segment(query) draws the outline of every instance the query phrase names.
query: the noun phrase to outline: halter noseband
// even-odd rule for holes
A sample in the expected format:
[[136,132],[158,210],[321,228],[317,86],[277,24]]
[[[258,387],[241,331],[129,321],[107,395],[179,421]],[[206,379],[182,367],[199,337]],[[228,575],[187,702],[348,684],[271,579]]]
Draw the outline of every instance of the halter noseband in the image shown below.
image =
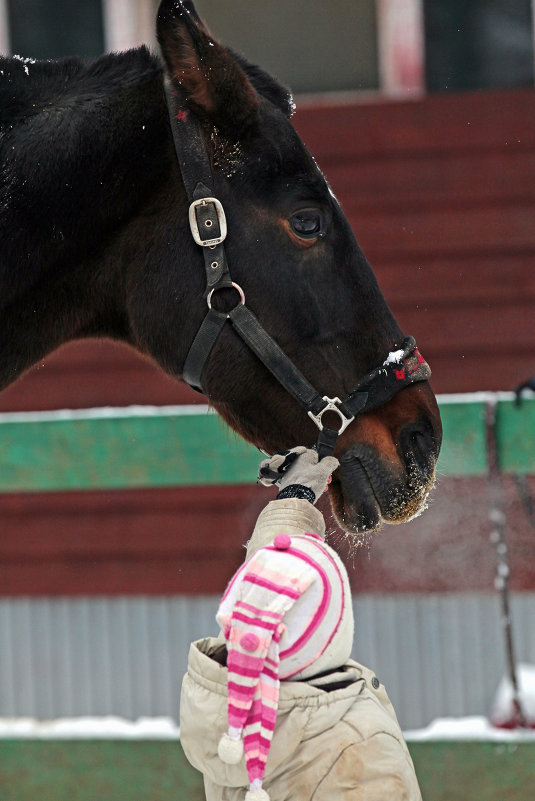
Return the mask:
[[[195,390],[203,392],[201,377],[203,369],[223,327],[228,319],[236,332],[285,389],[303,406],[320,431],[316,447],[320,458],[333,453],[338,437],[357,416],[384,404],[402,389],[411,384],[429,379],[432,371],[421,355],[412,336],[405,338],[396,352],[390,354],[383,364],[365,376],[344,400],[320,395],[266,331],[247,306],[242,288],[231,280],[223,243],[227,233],[225,214],[221,203],[213,194],[213,178],[199,119],[181,103],[177,95],[163,80],[176,152],[186,192],[190,202],[189,219],[192,237],[202,249],[206,274],[206,287],[204,295],[207,301],[208,312],[191,345],[183,369],[183,379]],[[234,288],[239,294],[239,303],[230,312],[219,312],[212,307],[213,294],[222,288]],[[327,412],[334,412],[340,419],[340,427],[336,430],[323,426],[322,417]]]

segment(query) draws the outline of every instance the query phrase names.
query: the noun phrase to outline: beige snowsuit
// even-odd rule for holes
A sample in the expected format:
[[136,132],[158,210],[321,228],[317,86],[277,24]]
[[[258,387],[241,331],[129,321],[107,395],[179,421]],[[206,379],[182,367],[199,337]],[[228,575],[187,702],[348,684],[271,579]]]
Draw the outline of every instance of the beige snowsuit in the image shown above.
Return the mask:
[[[277,722],[268,758],[263,786],[273,801],[421,801],[421,795],[411,759],[392,706],[384,688],[369,669],[349,659],[339,670],[309,681],[282,681],[280,685]],[[194,642],[190,647],[188,670],[182,685],[180,719],[182,747],[191,764],[203,773],[207,801],[243,801],[249,784],[244,759],[236,765],[223,764],[217,753],[219,740],[227,728],[227,679],[225,642],[221,639],[209,638]],[[261,513],[249,544],[247,555],[268,543],[279,533],[300,534],[310,531],[324,535],[323,516],[307,501],[293,498],[271,502]]]

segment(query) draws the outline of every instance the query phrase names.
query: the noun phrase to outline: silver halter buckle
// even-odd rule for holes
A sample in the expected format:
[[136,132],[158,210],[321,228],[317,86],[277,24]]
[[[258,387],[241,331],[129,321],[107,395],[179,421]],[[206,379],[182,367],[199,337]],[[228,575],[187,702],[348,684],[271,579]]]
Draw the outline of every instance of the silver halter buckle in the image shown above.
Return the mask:
[[[205,197],[192,202],[189,208],[189,220],[191,232],[194,239],[197,244],[203,247],[212,247],[220,244],[225,240],[227,233],[227,226],[225,214],[222,204],[217,198],[211,197]],[[200,235],[198,223],[195,211],[197,207],[208,204],[211,203],[214,205],[218,220],[220,229],[220,236],[210,239],[202,239]]]
[[326,396],[323,396],[323,400],[327,402],[325,406],[316,416],[311,410],[307,412],[308,416],[312,419],[319,429],[323,430],[322,415],[328,411],[334,411],[340,418],[341,422],[341,426],[337,433],[340,435],[356,417],[353,416],[348,419],[336,404],[343,403],[338,397],[330,398]]

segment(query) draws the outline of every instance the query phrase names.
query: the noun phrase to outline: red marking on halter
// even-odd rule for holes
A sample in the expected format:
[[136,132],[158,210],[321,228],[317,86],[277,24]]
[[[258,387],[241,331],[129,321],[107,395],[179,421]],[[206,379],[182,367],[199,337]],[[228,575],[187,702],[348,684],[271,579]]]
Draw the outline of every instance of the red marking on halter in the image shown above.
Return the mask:
[[187,120],[188,112],[189,111],[181,109],[177,112],[176,117],[176,119],[181,122],[185,122]]
[[412,374],[418,370],[420,365],[423,361],[422,357],[418,358],[419,354],[413,352],[404,362],[406,366],[408,375]]
[[421,364],[425,364],[425,360],[422,356],[419,350],[416,347],[407,358],[403,360],[403,369],[399,370],[394,368],[394,372],[396,380],[400,381],[404,380],[413,373],[417,372]]

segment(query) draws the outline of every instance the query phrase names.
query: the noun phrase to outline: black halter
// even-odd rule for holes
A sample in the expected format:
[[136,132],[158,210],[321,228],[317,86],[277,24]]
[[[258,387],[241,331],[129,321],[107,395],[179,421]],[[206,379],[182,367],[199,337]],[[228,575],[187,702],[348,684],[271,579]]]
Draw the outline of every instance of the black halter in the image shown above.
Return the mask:
[[[223,327],[228,319],[236,332],[282,385],[305,409],[320,431],[317,446],[320,459],[333,452],[338,437],[357,416],[386,403],[400,390],[413,383],[427,380],[431,374],[430,368],[419,352],[412,337],[405,338],[395,353],[390,354],[383,364],[364,377],[344,400],[320,395],[266,331],[246,305],[243,289],[231,280],[223,243],[227,233],[225,214],[220,201],[214,197],[212,172],[202,133],[200,121],[165,83],[167,102],[176,152],[188,198],[190,202],[189,217],[191,232],[196,243],[201,247],[206,271],[206,286],[205,295],[209,310],[189,349],[183,369],[183,379],[197,391],[203,392],[201,376],[205,365]],[[233,288],[239,293],[239,303],[230,312],[220,312],[211,307],[213,294],[221,288]],[[323,415],[329,411],[336,413],[340,419],[340,427],[336,430],[325,427],[322,422]]]

